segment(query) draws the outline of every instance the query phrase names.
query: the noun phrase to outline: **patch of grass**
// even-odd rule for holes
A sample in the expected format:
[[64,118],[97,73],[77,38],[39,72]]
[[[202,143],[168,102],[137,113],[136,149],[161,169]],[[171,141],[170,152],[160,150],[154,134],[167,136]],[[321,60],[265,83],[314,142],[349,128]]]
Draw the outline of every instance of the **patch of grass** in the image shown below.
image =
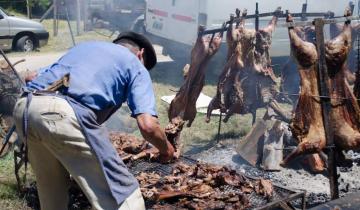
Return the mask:
[[[7,155],[7,156],[0,160],[0,209],[3,210],[28,210],[32,209],[27,206],[25,199],[20,196],[17,188],[16,179],[14,173],[14,162],[12,153]],[[34,176],[30,168],[27,175],[29,183],[34,181]],[[23,175],[24,171],[22,170],[19,174]]]
[[10,154],[5,157],[5,158],[0,160],[0,209],[25,209],[21,207],[23,207],[22,200],[19,198],[18,193],[16,187],[16,182],[13,173],[13,159],[11,155]]

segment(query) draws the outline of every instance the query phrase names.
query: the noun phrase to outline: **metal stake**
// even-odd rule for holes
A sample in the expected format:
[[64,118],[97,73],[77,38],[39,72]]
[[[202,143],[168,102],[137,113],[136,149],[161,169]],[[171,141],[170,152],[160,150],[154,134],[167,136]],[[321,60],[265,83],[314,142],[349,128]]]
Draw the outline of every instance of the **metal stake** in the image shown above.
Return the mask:
[[73,45],[73,46],[77,45],[75,43],[74,35],[70,24],[69,12],[68,11],[67,5],[64,4],[66,16],[67,22],[71,36]]
[[258,31],[259,29],[259,6],[258,2],[256,2],[256,6],[255,17],[255,30]]
[[[331,110],[331,98],[321,98],[322,113],[327,146],[331,148],[328,148],[328,169],[330,185],[331,198],[335,199],[339,198],[338,179],[336,163],[336,159],[335,152],[336,148],[333,148],[334,144],[332,125],[330,118]],[[317,18],[315,21],[316,39],[317,47],[317,51],[319,58],[318,71],[319,87],[320,95],[326,96],[330,96],[329,83],[329,78],[328,71],[326,63],[325,51],[324,34],[324,28],[325,22],[323,19]]]
[[217,141],[218,144],[220,141],[220,134],[221,130],[222,118],[222,113],[220,109],[220,113],[218,126]]

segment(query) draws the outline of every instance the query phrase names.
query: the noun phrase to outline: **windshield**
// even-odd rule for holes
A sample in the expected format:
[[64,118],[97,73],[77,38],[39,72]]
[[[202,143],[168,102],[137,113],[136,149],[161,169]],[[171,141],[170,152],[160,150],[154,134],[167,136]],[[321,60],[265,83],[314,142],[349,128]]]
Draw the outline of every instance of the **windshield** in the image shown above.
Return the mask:
[[6,10],[1,7],[0,8],[0,9],[5,15],[10,16],[10,15]]

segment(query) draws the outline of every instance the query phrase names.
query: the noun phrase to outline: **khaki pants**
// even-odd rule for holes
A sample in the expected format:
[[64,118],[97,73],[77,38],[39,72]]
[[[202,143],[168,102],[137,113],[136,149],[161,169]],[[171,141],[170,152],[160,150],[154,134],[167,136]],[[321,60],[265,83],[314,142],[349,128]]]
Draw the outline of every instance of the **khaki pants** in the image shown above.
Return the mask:
[[[28,154],[30,163],[36,176],[41,209],[46,210],[67,210],[68,199],[69,173],[79,185],[89,200],[93,209],[116,210],[114,209],[129,210],[145,209],[143,199],[139,188],[119,206],[111,194],[103,173],[95,156],[86,142],[73,110],[66,100],[57,97],[49,96],[34,96],[29,108],[28,145]],[[17,103],[14,111],[14,115],[17,131],[22,140],[22,129],[23,113],[26,103],[26,99],[22,98]]]

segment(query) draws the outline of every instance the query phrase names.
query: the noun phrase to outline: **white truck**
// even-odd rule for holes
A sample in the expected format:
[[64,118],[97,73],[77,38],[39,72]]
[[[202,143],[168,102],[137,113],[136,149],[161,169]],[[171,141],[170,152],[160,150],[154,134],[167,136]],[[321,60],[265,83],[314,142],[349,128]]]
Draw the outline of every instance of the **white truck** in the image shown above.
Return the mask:
[[[248,14],[254,14],[257,1],[259,4],[259,12],[262,13],[274,11],[280,5],[283,11],[287,10],[298,13],[301,12],[303,2],[308,4],[308,12],[320,12],[334,11],[337,15],[341,15],[345,7],[349,2],[349,0],[327,0],[325,5],[316,0],[232,0],[147,0],[146,3],[145,15],[139,18],[134,26],[135,30],[141,30],[151,36],[154,42],[164,46],[165,54],[172,54],[172,52],[187,49],[192,46],[196,39],[198,26],[203,25],[208,29],[219,28],[223,22],[229,20],[229,15],[234,13],[236,8],[243,10],[244,8],[248,9]],[[285,54],[289,55],[289,48],[287,30],[286,28],[277,28],[275,35],[274,33],[272,52],[275,55]],[[260,19],[260,27],[264,26],[271,17]],[[247,27],[254,27],[254,20],[247,20]]]

